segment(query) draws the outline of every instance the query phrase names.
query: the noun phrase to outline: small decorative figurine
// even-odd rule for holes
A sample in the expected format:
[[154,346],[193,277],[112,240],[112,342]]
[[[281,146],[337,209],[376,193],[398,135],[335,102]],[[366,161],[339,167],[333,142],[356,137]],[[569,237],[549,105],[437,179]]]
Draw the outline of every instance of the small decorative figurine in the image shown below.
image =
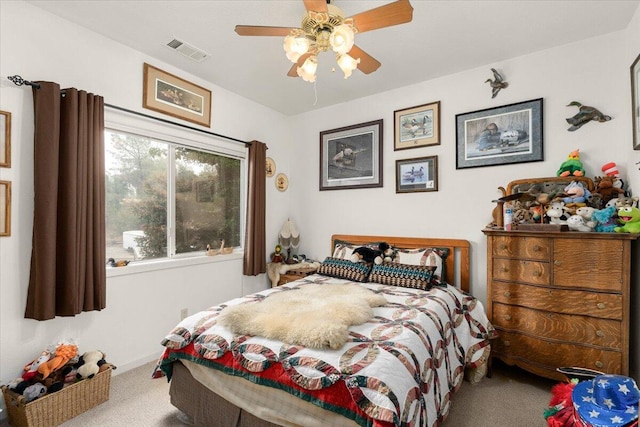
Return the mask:
[[494,79],[486,79],[485,83],[489,82],[492,89],[492,98],[495,98],[498,94],[500,90],[508,87],[508,82],[504,81],[503,78],[497,70],[491,67],[492,74],[493,72]]
[[567,131],[574,131],[578,129],[583,125],[592,120],[600,122],[605,122],[611,120],[610,116],[602,114],[599,110],[593,107],[583,105],[579,102],[573,101],[566,106],[575,106],[579,107],[579,111],[574,116],[570,118],[566,118],[567,122],[572,125]]

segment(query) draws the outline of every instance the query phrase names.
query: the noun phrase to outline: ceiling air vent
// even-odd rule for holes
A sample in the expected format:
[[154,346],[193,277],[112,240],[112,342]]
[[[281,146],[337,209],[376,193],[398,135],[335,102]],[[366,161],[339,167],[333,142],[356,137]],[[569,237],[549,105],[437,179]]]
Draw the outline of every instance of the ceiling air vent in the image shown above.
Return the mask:
[[197,48],[194,46],[175,38],[173,38],[165,45],[169,48],[180,53],[185,56],[197,62],[201,62],[205,59],[209,57],[209,54],[202,50]]

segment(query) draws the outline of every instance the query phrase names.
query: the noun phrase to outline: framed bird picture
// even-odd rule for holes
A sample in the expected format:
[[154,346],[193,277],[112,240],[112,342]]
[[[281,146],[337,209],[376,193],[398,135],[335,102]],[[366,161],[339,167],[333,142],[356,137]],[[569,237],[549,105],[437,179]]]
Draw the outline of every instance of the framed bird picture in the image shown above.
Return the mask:
[[394,151],[440,144],[440,100],[426,104],[394,111],[394,130],[395,134]]
[[632,100],[632,111],[633,133],[633,146],[634,150],[640,150],[640,53],[633,63],[630,70],[631,78]]

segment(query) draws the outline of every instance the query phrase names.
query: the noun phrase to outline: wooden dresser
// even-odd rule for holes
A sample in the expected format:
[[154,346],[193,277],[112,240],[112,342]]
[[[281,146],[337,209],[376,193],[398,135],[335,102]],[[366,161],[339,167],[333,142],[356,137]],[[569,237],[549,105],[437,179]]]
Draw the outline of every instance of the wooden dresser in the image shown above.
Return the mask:
[[631,261],[638,258],[636,241],[639,235],[618,233],[546,232],[508,231],[484,229],[487,239],[487,315],[500,334],[492,344],[492,356],[541,376],[561,380],[566,378],[555,369],[564,366],[578,366],[616,374],[629,375],[629,348]]

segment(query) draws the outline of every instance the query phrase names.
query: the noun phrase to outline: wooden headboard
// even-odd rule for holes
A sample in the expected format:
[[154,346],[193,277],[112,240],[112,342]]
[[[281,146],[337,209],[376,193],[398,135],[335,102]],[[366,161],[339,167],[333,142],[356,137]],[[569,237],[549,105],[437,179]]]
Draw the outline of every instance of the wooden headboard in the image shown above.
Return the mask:
[[446,260],[446,278],[447,283],[454,285],[466,292],[470,292],[470,260],[469,251],[470,245],[467,240],[457,239],[431,238],[405,237],[377,236],[345,235],[338,234],[331,237],[331,254],[333,253],[336,242],[346,242],[355,245],[363,245],[375,242],[387,242],[389,245],[404,249],[437,247],[442,248],[449,248],[450,253]]

